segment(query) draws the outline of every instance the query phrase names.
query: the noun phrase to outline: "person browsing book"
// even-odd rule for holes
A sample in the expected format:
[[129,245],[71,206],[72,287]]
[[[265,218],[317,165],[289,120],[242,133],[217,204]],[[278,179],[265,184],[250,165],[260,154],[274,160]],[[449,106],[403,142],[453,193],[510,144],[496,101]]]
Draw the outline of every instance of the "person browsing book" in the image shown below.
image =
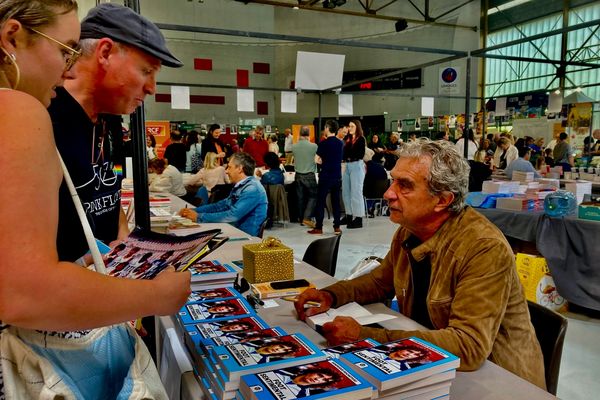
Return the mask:
[[[460,357],[460,370],[467,371],[476,370],[488,359],[540,387],[545,388],[543,357],[530,318],[522,287],[516,272],[514,255],[502,233],[489,221],[464,203],[470,167],[450,142],[421,139],[404,145],[399,151],[400,158],[391,172],[393,183],[384,195],[389,204],[390,220],[401,225],[392,241],[390,250],[380,265],[370,273],[349,281],[342,281],[321,290],[309,289],[302,293],[295,305],[301,319],[353,301],[362,304],[378,302],[397,297],[400,312],[424,326],[423,330],[388,330],[361,326],[351,317],[337,317],[334,321],[323,325],[324,334],[331,345],[355,341],[362,338],[372,338],[382,343],[411,336],[422,338]],[[307,301],[317,301],[321,306],[304,310]]]
[[[162,66],[181,67],[182,63],[170,53],[160,30],[150,21],[126,7],[111,3],[104,3],[92,9],[82,22],[80,47],[81,54],[73,73],[64,83],[64,87],[59,86],[49,108],[56,144],[70,174],[91,224],[95,237],[112,247],[128,236],[129,231],[125,214],[120,206],[121,188],[121,176],[115,171],[112,152],[113,144],[112,136],[115,130],[121,131],[120,123],[114,124],[115,115],[130,114],[140,106],[147,95],[155,94],[156,86],[156,77]],[[88,250],[79,219],[76,213],[70,193],[63,182],[60,192],[60,213],[58,241],[59,260],[73,261],[85,254]]]
[[[0,3],[0,126],[1,168],[5,172],[0,189],[0,230],[0,250],[4,259],[0,264],[0,322],[29,334],[43,334],[34,330],[61,331],[46,334],[54,340],[74,334],[86,341],[87,329],[111,325],[149,315],[169,315],[177,312],[190,294],[190,273],[167,272],[151,282],[109,277],[60,259],[56,246],[59,215],[59,191],[63,175],[54,140],[51,120],[46,109],[64,81],[73,77],[71,68],[79,56],[78,42],[80,33],[76,2],[72,0],[5,0]],[[3,342],[0,370],[0,398],[4,398],[4,389],[15,385],[1,365],[11,365]],[[98,397],[111,398],[102,396],[107,387],[120,385],[127,375],[111,369],[104,386],[96,390]],[[114,346],[97,363],[114,365],[114,360],[124,355],[114,353]],[[87,370],[93,369],[74,361],[67,361],[60,367]],[[35,137],[35,145],[19,136],[8,132],[21,132]],[[39,398],[24,389],[12,398]],[[15,367],[11,369],[12,377],[22,372]],[[50,369],[50,362],[45,361],[44,373]]]
[[254,177],[255,161],[248,153],[240,152],[232,155],[227,166],[226,172],[231,182],[234,186],[229,196],[225,199],[215,203],[200,206],[194,209],[183,208],[178,214],[195,222],[223,222],[228,223],[253,236],[258,236],[261,226],[267,215],[267,206],[268,202],[265,190],[258,179]]

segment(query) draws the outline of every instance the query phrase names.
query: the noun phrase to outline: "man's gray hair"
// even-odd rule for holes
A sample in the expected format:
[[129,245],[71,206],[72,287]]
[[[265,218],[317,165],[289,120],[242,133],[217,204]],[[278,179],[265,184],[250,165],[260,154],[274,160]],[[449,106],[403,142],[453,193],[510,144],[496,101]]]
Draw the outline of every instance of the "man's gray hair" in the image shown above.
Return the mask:
[[310,127],[308,126],[302,126],[300,132],[300,136],[305,137],[309,137],[310,135]]
[[[95,38],[87,38],[85,39],[81,39],[78,44],[83,57],[89,56],[89,55],[93,54],[100,40]],[[127,45],[116,41],[113,41],[118,49],[122,51],[127,51]]]
[[256,163],[254,159],[250,154],[243,152],[239,152],[233,154],[230,158],[230,162],[234,162],[236,165],[241,166],[243,171],[246,176],[254,176],[254,171],[256,167]]
[[446,141],[433,141],[426,138],[420,138],[414,142],[410,142],[403,145],[398,151],[399,158],[415,158],[419,159],[426,157],[432,161],[429,169],[428,184],[431,195],[438,195],[444,192],[450,192],[454,194],[454,199],[447,209],[451,212],[460,212],[465,206],[465,198],[468,191],[468,186],[470,167],[468,163],[455,148],[453,143]]

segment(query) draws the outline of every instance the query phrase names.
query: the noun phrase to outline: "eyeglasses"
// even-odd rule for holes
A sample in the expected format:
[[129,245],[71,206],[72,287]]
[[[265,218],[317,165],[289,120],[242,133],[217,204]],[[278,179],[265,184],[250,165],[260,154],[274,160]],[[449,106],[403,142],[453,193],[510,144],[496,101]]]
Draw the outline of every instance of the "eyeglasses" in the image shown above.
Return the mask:
[[37,34],[57,44],[66,50],[69,53],[64,55],[65,63],[66,63],[65,70],[68,71],[70,70],[81,55],[81,51],[80,51],[69,46],[33,28],[27,28]]

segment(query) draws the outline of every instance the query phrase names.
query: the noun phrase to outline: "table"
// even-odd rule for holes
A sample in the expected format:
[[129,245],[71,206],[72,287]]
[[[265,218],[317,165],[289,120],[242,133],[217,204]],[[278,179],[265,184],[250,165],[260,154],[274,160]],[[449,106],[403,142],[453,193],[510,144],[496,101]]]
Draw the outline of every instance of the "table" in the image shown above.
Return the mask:
[[[450,390],[451,398],[465,400],[497,400],[510,398],[515,400],[556,399],[556,397],[487,360],[479,370],[472,372],[458,372]],[[281,300],[276,300],[280,307],[264,309],[259,307],[258,313],[265,321],[274,326],[279,326],[291,333],[301,332],[316,344],[325,347],[326,343],[324,338],[301,321],[297,320],[292,303]],[[424,329],[420,325],[406,317],[393,311],[381,303],[365,305],[370,312],[390,314],[398,318],[379,323],[387,329]],[[305,263],[297,261],[295,265],[295,277],[300,278],[310,276],[310,280],[319,288],[335,283],[336,279]],[[192,371],[182,371],[181,382],[181,399],[206,399]],[[228,262],[241,258],[240,243],[233,242],[225,244],[213,253],[215,258],[224,262]],[[174,316],[157,318],[157,350],[163,347],[159,336],[170,329],[174,329],[176,322]],[[183,339],[179,337],[180,342],[171,340],[165,341],[165,345],[181,345]],[[160,349],[158,354],[163,354]]]
[[551,218],[540,212],[517,211],[494,209],[476,209],[497,226],[506,236],[534,243],[539,253],[546,259],[559,293],[570,302],[583,307],[595,310],[600,310],[600,247],[596,242],[600,234],[600,222],[580,219],[574,217],[556,218]]

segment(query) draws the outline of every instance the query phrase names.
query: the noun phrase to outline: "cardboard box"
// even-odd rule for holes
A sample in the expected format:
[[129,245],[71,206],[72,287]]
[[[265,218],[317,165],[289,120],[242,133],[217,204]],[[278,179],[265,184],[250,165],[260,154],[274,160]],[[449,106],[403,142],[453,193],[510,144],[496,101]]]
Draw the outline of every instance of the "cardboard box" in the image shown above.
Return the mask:
[[583,219],[598,221],[600,221],[600,203],[581,203],[578,208],[578,218]]

